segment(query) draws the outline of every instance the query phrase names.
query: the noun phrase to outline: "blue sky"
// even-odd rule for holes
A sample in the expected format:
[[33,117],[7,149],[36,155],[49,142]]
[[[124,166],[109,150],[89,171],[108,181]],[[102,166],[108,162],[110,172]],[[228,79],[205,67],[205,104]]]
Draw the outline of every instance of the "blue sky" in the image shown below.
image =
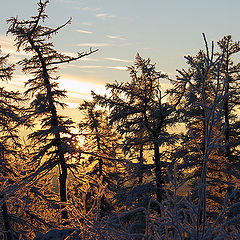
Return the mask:
[[[240,40],[240,16],[239,12],[240,6],[240,0],[164,0],[123,0],[119,1],[113,0],[51,0],[46,11],[49,17],[45,24],[51,27],[58,26],[72,17],[72,24],[65,27],[53,40],[57,50],[72,54],[78,51],[87,51],[91,46],[92,49],[99,48],[98,52],[80,61],[62,66],[59,72],[60,77],[60,87],[64,88],[69,91],[69,102],[71,107],[76,106],[81,98],[88,98],[91,89],[97,92],[103,92],[105,83],[116,81],[129,81],[129,76],[125,69],[132,64],[137,52],[144,58],[150,57],[158,70],[169,73],[174,78],[177,69],[186,67],[183,55],[195,55],[199,49],[203,48],[202,31],[206,34],[209,41],[217,41],[225,35],[231,34],[234,40]],[[11,52],[12,61],[16,61],[25,55],[21,53],[15,53],[12,44],[13,38],[4,36],[7,29],[6,19],[12,16],[17,16],[21,19],[37,14],[37,0],[6,0],[2,5],[0,12],[0,44],[4,53]],[[23,82],[28,76],[23,76],[21,72],[17,71],[13,80],[9,87],[22,90]],[[167,86],[168,82],[163,82],[163,88]]]

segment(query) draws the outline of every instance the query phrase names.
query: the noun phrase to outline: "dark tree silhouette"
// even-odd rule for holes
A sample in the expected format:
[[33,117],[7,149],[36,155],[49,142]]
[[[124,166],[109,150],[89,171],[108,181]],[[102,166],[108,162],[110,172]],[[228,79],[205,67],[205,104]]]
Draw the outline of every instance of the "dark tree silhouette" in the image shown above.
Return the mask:
[[[1,185],[12,184],[13,182],[11,179],[12,176],[17,176],[12,165],[15,156],[20,148],[18,133],[17,127],[21,124],[22,121],[20,115],[21,109],[19,106],[19,102],[21,102],[22,98],[18,92],[8,91],[1,87],[0,88],[0,150],[0,186],[3,190],[5,188]],[[0,79],[3,81],[7,81],[11,80],[14,69],[14,64],[7,64],[7,60],[10,55],[0,56]],[[8,209],[6,201],[3,201],[1,205],[3,218],[3,222],[6,233],[6,239],[9,240],[13,239],[13,236],[11,226],[11,220],[8,213]],[[0,202],[4,197],[4,192],[0,191]]]
[[[177,106],[180,116],[179,121],[185,124],[186,130],[182,137],[182,141],[180,145],[177,145],[175,154],[179,157],[185,159],[179,166],[180,169],[191,172],[188,177],[194,180],[193,186],[195,186],[201,175],[203,164],[201,158],[201,154],[205,152],[205,116],[206,118],[204,108],[200,105],[196,106],[196,102],[203,102],[205,97],[209,101],[211,101],[212,93],[210,85],[213,83],[211,71],[207,69],[206,55],[203,51],[199,51],[197,55],[193,57],[191,56],[187,56],[187,62],[189,65],[189,69],[178,71],[179,75],[176,80],[172,80],[173,88],[169,90],[170,98],[173,104]],[[192,137],[193,132],[197,137],[197,142],[201,152],[199,152],[195,143]],[[204,96],[197,91],[193,91],[198,88],[200,92],[202,86],[205,92]],[[203,86],[202,79],[208,73],[208,77]],[[184,79],[182,76],[184,73]],[[187,77],[188,81],[185,81]],[[192,169],[196,169],[193,172]]]
[[[96,169],[94,171],[97,176],[102,179],[103,183],[107,181],[108,183],[108,178],[111,174],[106,167],[110,167],[114,165],[114,163],[110,163],[105,162],[104,156],[113,159],[117,159],[117,156],[120,152],[118,141],[122,138],[108,125],[107,111],[103,109],[97,109],[97,104],[93,100],[92,102],[84,101],[79,108],[84,117],[82,121],[79,123],[80,135],[84,137],[87,141],[84,141],[83,150],[84,151],[95,153],[95,156],[90,156],[91,161],[97,160],[98,163],[95,166]],[[107,175],[106,170],[108,173]]]
[[[226,57],[224,48],[219,54],[210,53],[205,38],[206,52],[201,51],[194,57],[189,56],[185,57],[190,69],[178,71],[179,75],[176,81],[172,81],[174,86],[170,93],[172,94],[174,103],[181,109],[182,115],[182,121],[186,123],[186,132],[183,137],[182,141],[175,154],[179,161],[178,165],[179,169],[185,171],[185,182],[190,180],[193,190],[193,198],[198,206],[199,216],[198,228],[204,232],[206,227],[206,222],[218,219],[219,213],[226,203],[223,199],[225,198],[225,194],[231,194],[236,185],[239,180],[239,171],[235,161],[230,161],[226,158],[230,157],[227,148],[229,146],[226,142],[226,133],[229,127],[226,121],[226,102],[230,99],[237,99],[235,89],[229,89],[230,79],[225,71]],[[233,111],[236,106],[231,105]],[[222,153],[225,149],[225,154]]]
[[[218,46],[220,47],[220,51],[217,55],[223,56],[222,62],[223,60],[221,71],[222,83],[227,77],[227,92],[229,95],[225,100],[224,105],[223,128],[225,129],[224,132],[225,154],[227,160],[230,164],[228,168],[229,170],[231,169],[231,163],[238,164],[240,159],[239,158],[239,153],[238,149],[239,143],[239,128],[240,122],[237,116],[236,110],[239,108],[240,102],[240,86],[239,82],[240,76],[240,63],[235,63],[234,58],[240,51],[240,41],[234,42],[232,39],[231,35],[224,36],[224,37],[218,41]],[[231,91],[233,94],[229,94]]]
[[[124,164],[123,160],[121,159],[122,155],[121,156],[120,142],[122,139],[121,135],[109,125],[108,118],[108,114],[107,110],[99,107],[95,101],[85,101],[80,105],[79,109],[83,115],[83,119],[79,123],[80,136],[84,138],[84,141],[82,145],[80,145],[80,151],[85,155],[83,163],[83,168],[86,167],[85,174],[91,176],[92,178],[99,179],[102,185],[107,185],[110,192],[115,192],[119,190],[120,186],[115,184],[119,181],[121,173],[120,169]],[[101,204],[100,202],[101,211],[101,215],[106,213],[113,209],[108,198],[105,193],[101,198]]]
[[[57,69],[59,64],[72,62],[90,54],[96,51],[91,50],[86,53],[80,53],[75,57],[71,57],[57,52],[54,48],[53,43],[49,41],[53,35],[57,34],[60,29],[70,23],[71,19],[62,25],[56,28],[51,28],[40,25],[40,22],[46,20],[45,8],[49,1],[38,1],[38,15],[30,18],[29,20],[19,20],[15,17],[9,18],[8,23],[10,24],[8,32],[16,36],[15,40],[16,42],[17,50],[23,49],[26,52],[32,55],[30,58],[26,58],[19,62],[22,67],[23,72],[32,74],[34,77],[26,82],[28,88],[25,92],[26,95],[34,96],[35,98],[31,103],[33,117],[41,119],[41,123],[42,129],[33,133],[28,137],[32,139],[33,143],[39,146],[39,150],[35,154],[34,159],[40,163],[44,156],[48,155],[45,171],[49,171],[57,165],[59,166],[59,179],[60,199],[62,203],[67,201],[66,183],[67,177],[67,163],[64,155],[68,150],[67,137],[64,137],[64,134],[70,134],[69,128],[71,127],[72,123],[71,119],[66,119],[58,114],[57,109],[58,105],[64,108],[65,104],[60,101],[61,98],[66,97],[66,92],[58,89],[57,77],[53,76]],[[67,218],[67,213],[64,209],[62,212],[62,218]]]
[[[160,80],[167,78],[167,76],[155,70],[155,65],[150,62],[150,59],[145,60],[138,54],[136,58],[135,65],[128,68],[131,78],[131,82],[121,83],[116,82],[112,84],[107,84],[107,88],[111,91],[110,97],[106,96],[95,96],[99,103],[110,107],[110,122],[115,124],[118,131],[126,137],[128,146],[126,147],[138,146],[141,153],[143,145],[148,145],[154,152],[153,162],[154,162],[156,190],[157,200],[160,202],[164,199],[163,188],[165,182],[164,178],[166,173],[165,169],[166,165],[159,148],[165,144],[169,144],[176,140],[168,133],[167,128],[174,124],[173,109],[169,104],[163,102],[163,97],[160,88]],[[142,152],[140,155],[140,161],[142,161]],[[141,181],[142,175],[139,176],[139,181]]]

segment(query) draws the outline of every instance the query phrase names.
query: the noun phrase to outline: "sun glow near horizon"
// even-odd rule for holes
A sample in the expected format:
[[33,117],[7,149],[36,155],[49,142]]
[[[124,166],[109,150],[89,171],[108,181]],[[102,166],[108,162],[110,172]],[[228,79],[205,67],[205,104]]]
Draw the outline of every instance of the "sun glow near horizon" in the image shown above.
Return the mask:
[[77,140],[76,148],[80,148],[84,146],[85,138],[85,136],[81,135],[80,134],[79,129],[77,128],[73,128],[72,130],[71,128],[71,133],[75,135],[76,135],[76,142]]
[[99,94],[103,94],[106,93],[105,85],[101,83],[96,83],[90,80],[86,79],[77,79],[69,77],[62,77],[60,78],[59,79],[59,85],[60,89],[62,89],[66,90],[69,97],[70,98],[79,98],[89,100],[91,99],[91,91],[93,91]]

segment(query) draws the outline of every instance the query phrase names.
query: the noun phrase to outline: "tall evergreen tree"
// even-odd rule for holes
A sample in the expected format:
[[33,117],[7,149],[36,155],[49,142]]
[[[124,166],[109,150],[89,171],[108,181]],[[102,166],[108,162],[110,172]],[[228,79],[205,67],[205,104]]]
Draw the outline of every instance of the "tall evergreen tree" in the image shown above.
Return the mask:
[[[235,63],[234,58],[240,51],[240,41],[234,42],[232,39],[231,35],[229,35],[224,37],[218,41],[218,45],[220,49],[219,53],[217,55],[223,56],[222,62],[221,72],[221,76],[223,83],[226,78],[227,80],[227,92],[228,94],[232,92],[226,99],[224,103],[224,113],[223,120],[224,134],[225,152],[225,156],[227,160],[230,164],[234,162],[234,164],[238,166],[238,170],[240,170],[239,163],[239,154],[238,147],[240,142],[239,138],[240,134],[239,130],[240,122],[237,116],[237,109],[239,109],[240,101],[240,63]],[[228,170],[232,169],[229,165]]]
[[[112,195],[119,190],[120,177],[121,173],[120,169],[123,168],[124,162],[120,159],[122,158],[120,146],[121,137],[118,132],[109,125],[107,113],[106,109],[100,108],[95,101],[84,101],[79,108],[83,115],[83,119],[79,122],[79,136],[84,138],[83,144],[80,145],[85,156],[83,162],[83,166],[86,170],[85,169],[85,174],[90,176],[95,179],[99,180],[103,186],[108,186],[108,189]],[[101,214],[108,212],[112,208],[109,203],[108,197],[105,193],[101,198]]]
[[[148,145],[153,151],[153,157],[155,177],[157,201],[161,202],[163,198],[163,187],[165,182],[164,179],[166,172],[166,163],[163,158],[159,148],[175,140],[173,139],[169,133],[167,128],[174,124],[173,111],[172,107],[168,104],[164,102],[160,86],[161,79],[165,79],[167,76],[155,70],[155,65],[151,63],[150,59],[142,59],[138,53],[134,66],[129,67],[128,70],[130,72],[131,82],[121,83],[116,82],[112,84],[107,84],[107,87],[110,91],[110,97],[104,96],[96,96],[97,100],[102,104],[108,106],[110,109],[110,122],[116,124],[116,127],[120,133],[124,135],[129,148],[138,146],[141,152],[144,145]],[[142,153],[140,158],[142,159]]]
[[[28,20],[19,20],[15,17],[8,19],[9,27],[8,32],[16,36],[15,40],[16,42],[17,50],[23,49],[26,53],[31,53],[31,57],[24,59],[18,63],[22,66],[22,72],[33,74],[33,78],[28,80],[25,85],[29,87],[25,92],[26,95],[30,95],[35,97],[31,104],[33,111],[32,116],[41,120],[41,130],[36,131],[28,136],[33,143],[39,146],[39,150],[35,153],[34,160],[40,163],[44,156],[47,156],[47,160],[43,166],[43,171],[49,171],[58,165],[59,169],[59,180],[60,198],[61,202],[67,202],[67,197],[66,184],[68,172],[66,159],[64,155],[68,151],[69,147],[67,140],[66,134],[70,134],[69,128],[72,126],[72,120],[59,115],[57,111],[57,106],[63,107],[66,105],[59,100],[66,96],[66,91],[58,89],[58,77],[54,77],[54,74],[57,70],[59,64],[66,63],[77,60],[94,52],[91,50],[87,53],[78,53],[78,57],[71,57],[57,52],[54,48],[53,42],[49,41],[60,29],[70,23],[71,19],[62,25],[56,28],[43,27],[40,23],[45,21],[46,17],[45,10],[48,0],[38,2],[38,15],[32,17]],[[67,218],[67,213],[64,209],[62,212],[62,218]]]
[[[13,184],[12,177],[16,176],[13,166],[14,157],[19,149],[18,129],[17,127],[22,123],[20,115],[21,108],[19,106],[19,102],[23,99],[18,92],[8,91],[1,87],[0,88],[0,145],[0,188],[4,189],[3,185],[8,184]],[[14,64],[8,64],[7,60],[10,55],[0,56],[0,79],[3,81],[7,81],[11,80],[14,69]],[[6,233],[6,239],[9,240],[13,239],[13,236],[11,226],[11,220],[8,213],[8,208],[5,200],[1,205],[1,210],[3,217],[3,222]],[[4,192],[0,192],[0,202],[4,197]]]
[[[103,183],[108,182],[106,178],[109,178],[111,174],[107,168],[111,166],[112,164],[105,162],[104,156],[107,158],[117,159],[117,157],[120,153],[118,142],[121,138],[117,134],[108,124],[108,119],[106,110],[97,108],[97,104],[93,101],[89,102],[88,101],[84,101],[79,108],[84,117],[84,119],[79,123],[80,135],[84,137],[85,140],[83,145],[83,149],[90,153],[94,153],[95,156],[90,156],[91,162],[93,159],[98,160],[94,171],[97,176],[102,179]],[[108,174],[105,174],[107,170]]]
[[[177,149],[181,150],[176,152],[178,157],[183,157],[184,160],[179,168],[189,171],[191,173],[190,176],[194,181],[193,185],[195,185],[195,180],[198,181],[201,175],[203,164],[200,156],[205,150],[205,117],[206,119],[204,108],[200,105],[196,106],[196,102],[203,103],[205,98],[210,103],[212,96],[211,85],[213,82],[211,76],[213,76],[208,68],[206,59],[206,55],[204,51],[199,51],[197,55],[193,57],[189,56],[185,58],[187,58],[187,64],[189,64],[189,69],[185,70],[177,71],[181,74],[177,78],[177,80],[172,80],[173,88],[169,90],[170,98],[177,107],[181,116],[179,119],[180,123],[184,123],[186,127],[186,133],[182,137],[182,141],[180,145],[177,145]],[[202,80],[204,75],[208,75],[207,81],[203,84]],[[195,140],[191,137],[193,133],[197,137]],[[204,87],[204,97],[200,91]],[[200,153],[195,143],[196,140],[200,150]],[[193,172],[192,169],[196,169]],[[184,78],[181,76],[184,75]]]
[[[226,137],[227,124],[223,123],[225,120],[226,102],[230,98],[235,98],[235,91],[229,89],[229,84],[230,80],[223,71],[224,65],[225,52],[224,50],[214,59],[214,52],[210,53],[207,46],[206,52],[200,51],[196,57],[187,56],[186,59],[190,69],[178,71],[180,75],[178,76],[177,80],[173,82],[174,87],[171,91],[173,98],[173,102],[181,109],[182,115],[182,120],[186,125],[186,132],[183,137],[181,144],[175,154],[179,161],[179,169],[184,170],[188,181],[190,180],[192,186],[195,199],[198,204],[204,204],[199,209],[201,215],[199,224],[204,227],[206,217],[212,221],[218,217],[219,212],[225,204],[223,200],[226,193],[230,186],[236,187],[236,182],[239,177],[236,167],[226,158],[226,154],[223,154],[224,145],[222,140]],[[201,194],[204,188],[204,201]],[[231,181],[226,176],[232,176]]]

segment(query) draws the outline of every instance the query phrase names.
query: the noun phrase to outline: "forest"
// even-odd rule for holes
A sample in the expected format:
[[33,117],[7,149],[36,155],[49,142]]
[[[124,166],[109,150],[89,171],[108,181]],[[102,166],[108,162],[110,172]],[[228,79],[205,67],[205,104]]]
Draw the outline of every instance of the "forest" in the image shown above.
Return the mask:
[[[14,16],[7,20],[8,26],[7,34],[15,38],[16,51],[23,50],[28,56],[15,64],[9,63],[9,54],[0,56],[0,74],[1,82],[9,82],[13,78],[16,67],[20,66],[23,73],[29,74],[31,78],[25,82],[25,93],[10,91],[0,86],[0,240],[27,239],[44,240],[57,239],[76,240],[80,239],[113,240],[159,240],[240,239],[240,195],[239,191],[240,173],[240,121],[239,117],[240,93],[240,62],[236,61],[239,57],[240,41],[234,41],[230,35],[225,36],[216,43],[209,43],[203,33],[204,49],[197,52],[195,56],[184,56],[188,67],[177,71],[175,79],[158,70],[150,58],[145,59],[137,52],[133,65],[128,67],[129,79],[125,81],[106,84],[106,95],[91,92],[92,100],[79,102],[79,122],[74,122],[70,117],[60,115],[58,110],[67,106],[63,101],[68,92],[59,88],[57,71],[60,66],[94,54],[98,49],[77,53],[75,57],[60,53],[55,48],[52,40],[59,31],[70,23],[71,19],[56,28],[45,27],[46,11],[49,0],[39,0],[38,5],[38,14],[24,21]],[[172,87],[163,92],[161,85],[162,80],[168,80]],[[22,137],[22,131],[27,131],[27,138]]]

